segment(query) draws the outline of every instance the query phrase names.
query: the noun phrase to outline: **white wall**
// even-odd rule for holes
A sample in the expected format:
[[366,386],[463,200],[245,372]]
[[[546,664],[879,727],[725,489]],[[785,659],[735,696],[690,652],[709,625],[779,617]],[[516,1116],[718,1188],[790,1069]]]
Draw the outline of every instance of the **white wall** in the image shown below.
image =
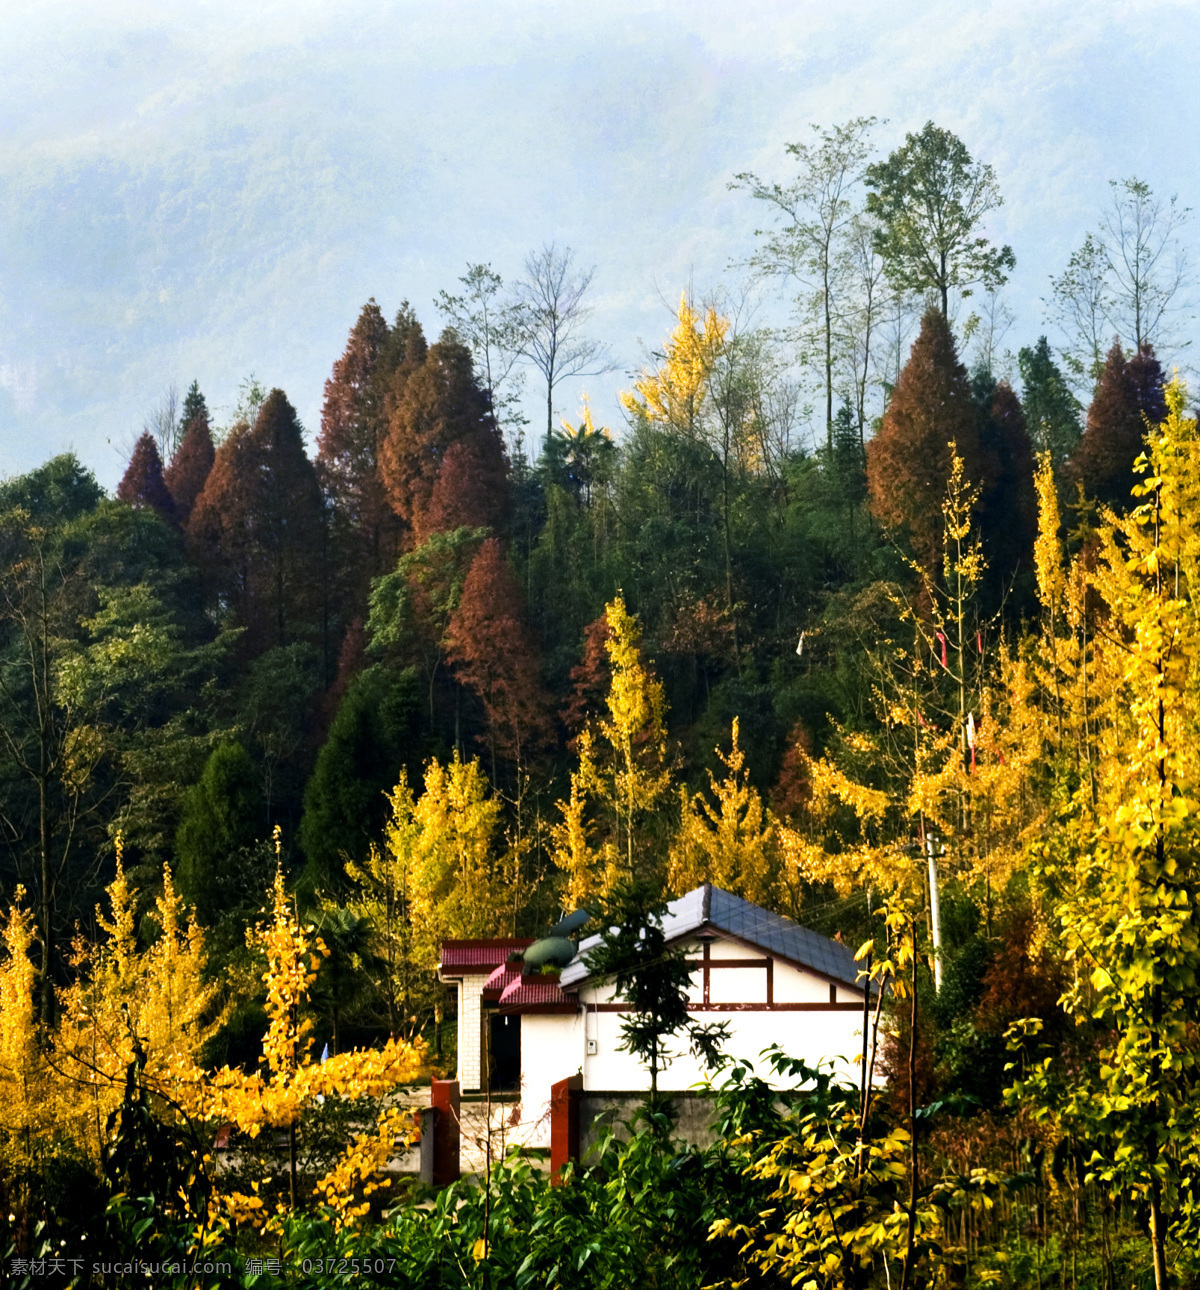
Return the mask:
[[582,1014],[522,1015],[521,1044],[522,1048],[521,1123],[532,1145],[546,1147],[550,1146],[550,1097],[552,1084],[581,1071],[585,1060]]
[[[789,1056],[801,1058],[812,1065],[833,1060],[835,1069],[843,1078],[858,1081],[859,1069],[853,1058],[862,1051],[861,1014],[856,1011],[757,1011],[751,1012],[714,1010],[691,1014],[701,1024],[728,1022],[731,1038],[723,1049],[729,1056],[750,1063],[765,1077],[768,1071],[759,1054],[770,1045],[778,1043]],[[643,1090],[649,1088],[649,1071],[634,1056],[619,1050],[623,1014],[616,1012],[588,1012],[584,1013],[584,1036],[596,1040],[596,1055],[582,1054],[584,1089],[599,1091]],[[665,1090],[685,1090],[706,1078],[702,1065],[687,1052],[687,1041],[676,1039],[670,1046],[676,1057],[659,1076],[659,1087]]]
[[[575,1014],[522,1015],[521,1138],[531,1145],[550,1145],[550,1089],[555,1082],[581,1072],[585,1091],[649,1091],[649,1070],[630,1054],[619,1050],[623,1012],[593,1010],[592,1005],[615,1002],[612,985],[585,986],[578,993],[584,1010]],[[812,1065],[833,1062],[835,1071],[843,1078],[857,1083],[861,1073],[856,1058],[862,1051],[862,1010],[827,1010],[831,987],[826,979],[776,959],[772,966],[772,991],[775,1004],[801,1003],[818,1006],[802,1011],[778,1009],[748,1011],[716,1008],[690,1014],[700,1024],[727,1022],[732,1036],[724,1048],[729,1056],[752,1065],[765,1078],[769,1072],[759,1054],[772,1044]],[[484,978],[467,977],[460,995],[459,1077],[465,1088],[479,1088],[479,998]],[[755,967],[710,968],[710,1002],[715,1003],[766,1003],[766,970]],[[676,1039],[669,1047],[674,1059],[659,1074],[659,1087],[665,1091],[684,1091],[706,1079],[702,1065],[687,1052],[687,1039]],[[710,942],[710,965],[725,959],[766,958],[765,952],[732,940]],[[703,1001],[702,968],[695,968],[689,995],[695,1004]],[[836,987],[836,1002],[861,1004],[862,994],[845,986]],[[698,941],[687,946],[688,958],[701,959],[702,946]],[[595,1040],[595,1053],[588,1053],[588,1040]]]
[[[772,968],[774,1002],[816,1004],[818,1009],[802,1011],[776,1010],[750,1011],[715,1009],[690,1014],[700,1024],[727,1022],[731,1037],[724,1050],[732,1057],[753,1064],[765,1077],[766,1069],[760,1058],[761,1051],[776,1042],[789,1054],[813,1065],[832,1060],[842,1077],[857,1081],[860,1072],[854,1058],[862,1051],[862,1013],[857,1010],[824,1011],[831,998],[827,979],[775,959]],[[619,1050],[623,1012],[593,1010],[592,1005],[614,1003],[614,989],[606,983],[593,988],[585,984],[578,994],[585,1011],[580,1015],[524,1016],[522,1034],[523,1098],[548,1100],[550,1084],[581,1070],[586,1091],[648,1091],[649,1070],[631,1054]],[[766,1004],[766,968],[710,966],[710,1002]],[[689,1054],[687,1039],[677,1039],[668,1046],[674,1060],[658,1076],[662,1090],[686,1090],[706,1078],[702,1064]],[[732,940],[710,942],[710,965],[725,959],[767,958],[765,952]],[[703,998],[702,969],[694,969],[689,996],[698,1004]],[[840,985],[835,1000],[842,1004],[862,1001],[861,993]],[[688,958],[700,959],[703,945],[698,942],[687,945]],[[595,1054],[588,1053],[587,1040],[595,1040]]]

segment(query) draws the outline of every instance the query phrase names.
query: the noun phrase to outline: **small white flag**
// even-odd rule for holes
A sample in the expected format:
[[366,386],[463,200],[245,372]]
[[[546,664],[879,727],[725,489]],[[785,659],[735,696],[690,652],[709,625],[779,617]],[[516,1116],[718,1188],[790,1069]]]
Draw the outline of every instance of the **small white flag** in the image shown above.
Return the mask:
[[802,630],[796,649],[797,656],[802,656],[805,634]]
[[973,716],[973,713],[968,713],[966,728],[968,745],[970,749],[974,750],[976,743],[976,728]]

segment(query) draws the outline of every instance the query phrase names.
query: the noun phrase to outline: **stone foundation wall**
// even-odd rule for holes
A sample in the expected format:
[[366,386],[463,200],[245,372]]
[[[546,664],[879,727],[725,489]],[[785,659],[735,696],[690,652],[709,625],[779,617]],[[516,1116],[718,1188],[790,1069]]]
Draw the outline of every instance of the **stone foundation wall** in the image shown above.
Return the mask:
[[[584,1091],[578,1094],[580,1109],[580,1149],[585,1161],[588,1153],[599,1141],[601,1135],[607,1127],[619,1140],[627,1140],[630,1135],[627,1125],[636,1111],[646,1103],[647,1095],[643,1093]],[[660,1093],[660,1100],[670,1105],[676,1116],[672,1136],[698,1148],[706,1148],[716,1141],[717,1135],[713,1128],[715,1101],[711,1094],[688,1091]]]

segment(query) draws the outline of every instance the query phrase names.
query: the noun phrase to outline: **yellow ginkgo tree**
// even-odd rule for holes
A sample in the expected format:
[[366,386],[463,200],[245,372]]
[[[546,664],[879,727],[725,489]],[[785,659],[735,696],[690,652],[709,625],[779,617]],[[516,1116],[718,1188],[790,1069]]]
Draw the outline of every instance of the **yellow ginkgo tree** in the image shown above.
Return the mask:
[[[361,1217],[369,1208],[365,1197],[379,1186],[376,1175],[395,1150],[396,1139],[412,1130],[411,1112],[387,1100],[418,1075],[424,1045],[392,1039],[381,1049],[340,1053],[321,1062],[312,1054],[312,1024],[304,1009],[325,947],[311,929],[302,925],[279,868],[272,891],[271,919],[249,933],[250,943],[265,953],[266,1011],[268,1022],[259,1069],[250,1074],[227,1066],[192,1086],[192,1110],[213,1122],[230,1124],[253,1140],[264,1132],[284,1134],[287,1153],[288,1208],[295,1209],[298,1199],[298,1140],[304,1115],[327,1098],[383,1100],[374,1125],[355,1135],[331,1170],[316,1182],[316,1192],[347,1222]],[[231,1216],[261,1223],[273,1218],[263,1197],[253,1188],[248,1192],[232,1189],[220,1195]]]
[[501,801],[492,791],[478,758],[465,762],[456,755],[446,765],[433,758],[426,768],[420,797],[415,796],[404,776],[388,796],[391,808],[381,845],[372,847],[365,862],[346,866],[351,885],[349,909],[369,926],[369,974],[386,1013],[390,1033],[399,1036],[416,1034],[431,1012],[439,1021],[443,990],[435,976],[442,939],[513,935],[524,897],[520,866],[526,845],[501,834]]
[[619,594],[605,609],[609,633],[605,643],[612,675],[606,702],[607,714],[588,724],[578,738],[579,766],[572,774],[569,799],[559,803],[560,821],[552,830],[555,862],[567,876],[566,902],[574,908],[632,878],[661,877],[651,872],[656,862],[650,854],[648,825],[671,790],[671,775],[665,726],[666,706],[662,685],[654,676],[641,653],[639,626]]
[[136,1064],[140,1082],[166,1106],[173,1104],[180,1085],[190,1088],[201,1076],[199,1061],[203,1045],[217,1030],[227,1015],[219,987],[207,978],[204,934],[193,917],[189,918],[175,889],[169,868],[164,866],[162,891],[155,902],[157,933],[147,948],[138,946],[137,893],[125,874],[121,838],[117,838],[116,875],[106,892],[110,912],[97,907],[96,918],[104,937],[93,945],[77,934],[73,944],[74,981],[60,992],[59,1019],[49,1047],[64,1118],[73,1124],[72,1135],[94,1161],[101,1159],[108,1118],[122,1102],[127,1073]]
[[31,958],[36,940],[33,913],[22,907],[24,891],[19,887],[0,933],[4,954],[0,966],[0,1177],[8,1186],[14,1204],[26,1214],[27,1181],[38,1155],[47,1144],[55,1126],[56,1114],[62,1108],[53,1094],[53,1073],[39,1040],[35,990],[38,973]]
[[682,293],[675,326],[666,340],[658,367],[644,369],[632,390],[621,393],[622,404],[635,423],[645,423],[668,435],[685,440],[713,462],[719,474],[719,508],[724,570],[725,611],[733,611],[732,527],[736,476],[761,468],[764,463],[767,425],[762,387],[766,367],[759,334],[751,332],[735,335],[730,321],[709,304],[701,316],[686,292]]
[[691,437],[698,436],[708,392],[708,383],[725,343],[730,324],[711,305],[701,314],[693,305],[686,291],[681,294],[675,327],[665,343],[661,363],[656,370],[646,369],[635,382],[634,391],[620,394],[622,404],[632,415],[641,415]]
[[707,881],[759,905],[777,905],[776,885],[781,858],[780,825],[747,778],[744,752],[739,745],[739,721],[733,719],[730,752],[716,751],[727,772],[721,781],[709,772],[710,799],[702,793],[690,794],[687,789],[680,789],[681,826],[671,845],[668,866],[668,887],[677,896]]
[[1064,1063],[1056,1052],[1027,1068],[1011,1095],[1087,1146],[1089,1176],[1115,1199],[1132,1200],[1147,1212],[1155,1286],[1170,1284],[1170,1242],[1194,1250],[1200,1229],[1192,1198],[1200,1120],[1196,1018],[1200,1000],[1200,923],[1195,899],[1200,877],[1200,444],[1195,420],[1184,415],[1187,391],[1176,381],[1166,389],[1167,420],[1149,430],[1136,509],[1122,519],[1109,512],[1086,559],[1064,566],[1047,546],[1040,552],[1039,581],[1044,599],[1062,606],[1040,655],[1053,734],[1064,748],[1064,799],[1052,826],[1033,848],[1049,926],[1073,974],[1063,1005],[1088,1037],[1086,1060]]

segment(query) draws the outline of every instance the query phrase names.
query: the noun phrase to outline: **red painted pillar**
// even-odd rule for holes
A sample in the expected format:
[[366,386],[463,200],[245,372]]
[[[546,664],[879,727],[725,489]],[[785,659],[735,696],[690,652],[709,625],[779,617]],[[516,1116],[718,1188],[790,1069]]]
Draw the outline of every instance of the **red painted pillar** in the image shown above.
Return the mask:
[[582,1075],[576,1074],[551,1085],[551,1181],[556,1184],[560,1181],[559,1172],[568,1160],[578,1160],[580,1152],[580,1097],[582,1090]]
[[431,1084],[431,1104],[434,1109],[434,1138],[432,1172],[432,1181],[435,1186],[444,1186],[460,1179],[460,1087],[457,1080],[440,1080],[434,1079]]

